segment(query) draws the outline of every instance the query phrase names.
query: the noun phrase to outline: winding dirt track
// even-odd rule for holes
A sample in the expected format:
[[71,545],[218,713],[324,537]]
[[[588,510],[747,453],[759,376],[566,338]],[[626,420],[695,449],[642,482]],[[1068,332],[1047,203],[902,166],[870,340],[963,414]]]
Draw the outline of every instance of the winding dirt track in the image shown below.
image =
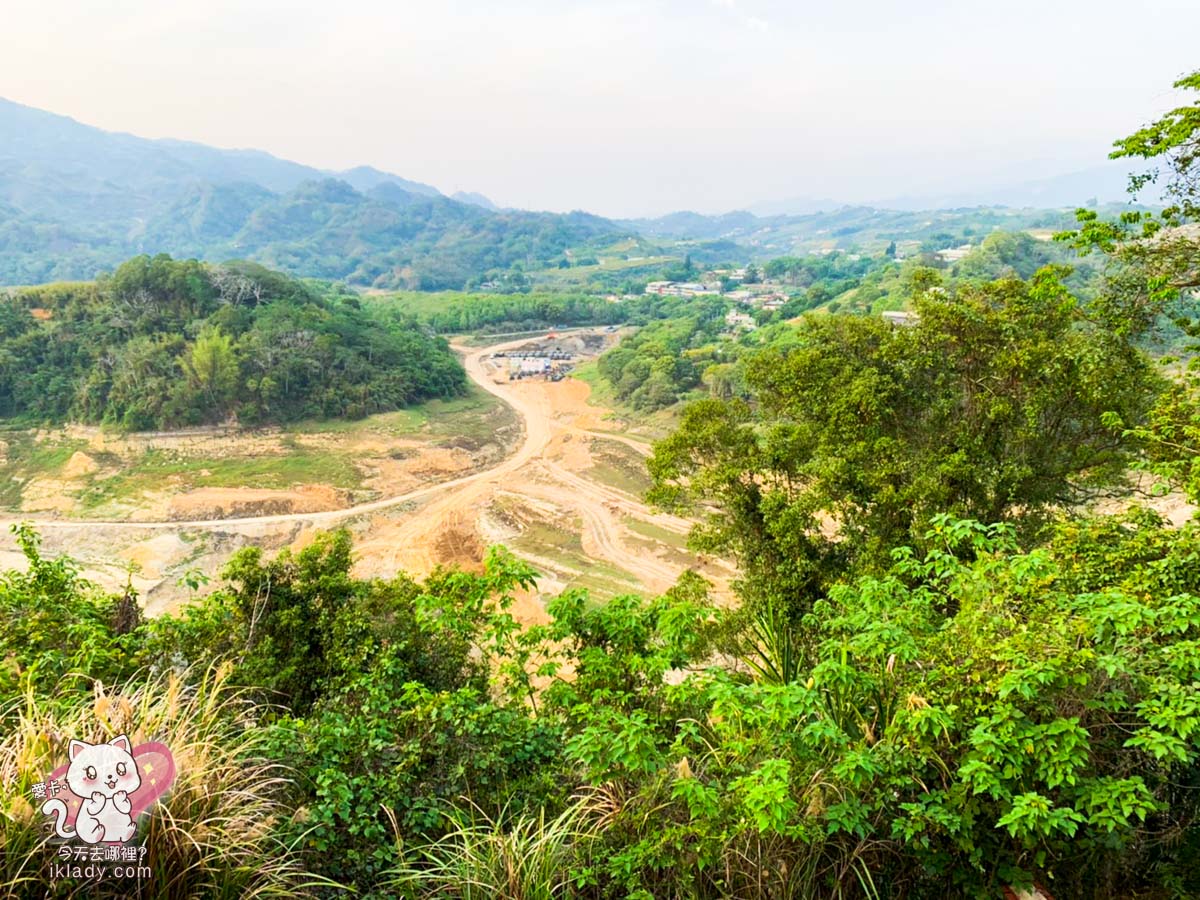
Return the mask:
[[487,501],[501,490],[540,499],[571,509],[581,520],[583,549],[589,557],[605,560],[635,577],[649,590],[659,592],[671,586],[683,569],[638,548],[631,548],[623,542],[622,514],[633,516],[679,534],[687,532],[690,523],[676,517],[653,513],[635,497],[572,473],[556,459],[556,437],[615,440],[633,448],[644,457],[649,451],[645,444],[625,436],[583,429],[559,418],[549,392],[536,383],[495,382],[489,375],[483,360],[492,353],[529,343],[529,338],[475,351],[463,360],[468,374],[480,387],[509,403],[524,423],[525,434],[518,450],[497,466],[467,479],[457,479],[454,490],[438,497],[415,515],[376,527],[356,546],[362,560],[371,562],[362,568],[379,575],[391,571],[427,572],[440,562],[439,535],[474,533],[479,516]]
[[[210,519],[155,521],[99,521],[5,517],[0,527],[20,520],[48,533],[106,535],[126,541],[131,534],[160,535],[188,531],[240,536],[243,541],[290,532],[291,539],[354,519],[362,525],[356,538],[357,573],[387,577],[402,569],[419,577],[440,564],[476,561],[483,543],[479,538],[481,517],[498,491],[525,497],[574,513],[580,522],[582,548],[586,556],[611,563],[654,593],[670,587],[686,567],[680,559],[668,560],[652,553],[642,541],[633,541],[625,520],[628,516],[681,535],[691,524],[677,517],[654,513],[631,494],[580,476],[563,457],[570,441],[586,443],[597,439],[618,441],[645,457],[649,452],[647,445],[627,436],[581,428],[575,416],[559,407],[569,385],[495,380],[484,361],[494,353],[530,343],[529,336],[477,349],[458,346],[468,376],[480,387],[514,409],[523,424],[523,437],[513,453],[491,468],[380,499],[336,510]],[[720,563],[701,566],[710,580],[726,581],[730,572]]]
[[529,343],[527,338],[490,346],[470,352],[463,361],[469,377],[484,390],[500,398],[515,409],[523,420],[525,436],[516,452],[492,468],[426,486],[404,493],[335,510],[303,513],[287,513],[240,517],[182,520],[102,520],[11,517],[0,518],[0,526],[6,527],[17,522],[28,523],[40,530],[64,528],[171,530],[216,528],[226,531],[242,526],[259,526],[280,523],[310,523],[321,526],[385,510],[478,481],[493,480],[521,467],[546,446],[550,438],[550,425],[548,412],[517,402],[514,393],[491,381],[485,374],[482,361],[487,355]]

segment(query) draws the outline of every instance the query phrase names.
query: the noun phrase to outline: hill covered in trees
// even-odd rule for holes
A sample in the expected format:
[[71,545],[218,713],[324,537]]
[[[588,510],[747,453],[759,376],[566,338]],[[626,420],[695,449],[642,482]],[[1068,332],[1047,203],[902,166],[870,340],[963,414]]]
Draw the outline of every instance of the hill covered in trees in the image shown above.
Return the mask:
[[0,284],[31,284],[70,279],[89,279],[136,253],[167,253],[216,261],[247,257],[296,275],[340,279],[363,285],[419,289],[460,288],[470,278],[513,267],[536,268],[558,262],[566,248],[622,234],[623,230],[598,216],[490,210],[476,196],[448,199],[433,187],[366,167],[330,173],[254,151],[228,151],[180,141],[155,141],[105,131],[0,99]]
[[11,291],[0,300],[0,416],[35,422],[74,421],[115,425],[127,429],[156,429],[215,422],[234,417],[244,423],[281,422],[307,418],[358,417],[465,391],[465,374],[444,341],[428,334],[409,317],[383,317],[363,308],[355,295],[323,290],[248,262],[216,266],[162,256],[133,258],[96,282],[62,283]]
[[[555,273],[582,260],[621,259],[621,266],[589,272],[589,287],[610,292],[638,275],[635,258],[666,255],[712,262],[842,250],[875,253],[897,241],[907,253],[975,243],[995,230],[1058,229],[1069,225],[1074,208],[1032,209],[977,207],[916,212],[847,205],[804,215],[757,216],[744,210],[711,217],[682,211],[654,219],[613,221],[581,212],[559,214],[497,208],[481,195],[464,191],[447,198],[434,187],[364,166],[337,172],[320,170],[255,151],[229,151],[181,141],[147,139],[102,131],[65,118],[0,99],[0,284],[32,284],[93,277],[134,254],[163,253],[206,260],[251,259],[298,276],[342,280],[353,285],[385,289],[450,290],[485,284],[506,293],[529,289],[529,272]],[[613,249],[633,235],[641,236],[627,252]]]
[[[902,282],[915,319],[819,313],[774,323],[702,373],[721,301],[696,297],[601,365],[622,396],[646,406],[709,375],[711,396],[691,402],[648,459],[652,501],[696,518],[690,548],[729,553],[740,566],[736,603],[717,602],[694,570],[655,599],[624,595],[598,605],[581,589],[550,596],[536,624],[515,619],[517,596],[531,594],[537,573],[500,547],[474,571],[435,569],[427,578],[354,576],[351,533],[331,532],[270,558],[258,546],[239,549],[211,591],[193,578],[193,602],[170,614],[144,619],[132,584],[111,596],[82,580],[70,558],[49,558],[31,528],[13,528],[24,565],[0,575],[0,884],[12,896],[46,896],[46,818],[35,804],[72,740],[165,741],[177,760],[177,780],[136,834],[147,849],[139,896],[278,896],[460,898],[978,898],[1040,893],[1062,898],[1171,900],[1200,894],[1200,519],[1176,526],[1132,503],[1131,470],[1200,503],[1200,372],[1188,364],[1162,368],[1146,349],[1157,328],[1172,320],[1195,358],[1200,280],[1200,102],[1174,110],[1118,145],[1119,154],[1165,162],[1172,208],[1105,221],[1085,210],[1062,242],[1100,261],[1086,296],[1074,292],[1071,270],[1053,264],[1022,270],[1033,249],[998,241],[950,278],[916,266]],[[167,359],[201,397],[225,383],[221,359],[233,351],[246,390],[261,350],[308,331],[307,390],[318,396],[343,364],[379,353],[355,298],[328,295],[262,270],[139,257],[95,285],[62,285],[18,294],[1,308],[6,398],[24,365],[45,396],[106,403],[127,363],[104,355],[105,340],[130,359]],[[862,286],[874,272],[785,264],[780,276]],[[50,891],[127,897],[129,882],[63,876]],[[532,297],[509,308],[493,297],[479,311],[490,321],[547,314]],[[137,389],[168,394],[173,380],[160,373]],[[1107,515],[1089,502],[1101,496],[1129,507]],[[71,378],[74,355],[90,362],[86,378]],[[180,353],[154,357],[156,346],[179,339]],[[1200,91],[1200,71],[1176,85]]]

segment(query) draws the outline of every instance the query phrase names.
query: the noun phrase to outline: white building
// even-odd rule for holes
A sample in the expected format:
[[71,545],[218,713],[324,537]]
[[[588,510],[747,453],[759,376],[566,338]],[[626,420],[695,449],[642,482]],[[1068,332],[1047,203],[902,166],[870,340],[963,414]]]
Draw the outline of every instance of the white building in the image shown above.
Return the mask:
[[892,310],[882,312],[882,318],[893,326],[908,327],[916,326],[918,319],[918,315],[912,311]]
[[750,331],[756,328],[755,320],[749,314],[731,310],[726,314],[725,321],[730,330],[735,331]]
[[645,294],[665,296],[688,296],[711,295],[719,294],[719,285],[711,286],[700,283],[679,283],[667,281],[658,281],[648,283],[645,289]]
[[964,258],[975,248],[970,244],[966,244],[956,248],[951,248],[939,251],[935,255],[943,261],[949,263],[956,262]]

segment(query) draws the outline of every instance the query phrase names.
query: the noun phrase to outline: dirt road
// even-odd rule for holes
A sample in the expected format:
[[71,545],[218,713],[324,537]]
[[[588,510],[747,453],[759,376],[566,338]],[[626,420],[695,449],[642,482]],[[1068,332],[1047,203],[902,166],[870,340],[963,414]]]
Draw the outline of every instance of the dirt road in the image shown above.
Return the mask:
[[[548,502],[574,514],[580,520],[582,548],[588,556],[606,562],[632,576],[647,591],[660,592],[671,586],[686,567],[668,560],[631,543],[622,517],[633,517],[682,536],[691,527],[687,520],[652,512],[637,497],[572,472],[564,459],[566,443],[572,439],[615,441],[633,448],[640,456],[649,453],[645,444],[620,434],[579,427],[575,420],[597,418],[595,409],[580,410],[578,395],[571,387],[579,382],[508,381],[505,373],[489,371],[486,361],[493,353],[525,344],[529,339],[486,348],[465,357],[464,364],[473,381],[514,408],[525,425],[525,434],[517,452],[499,465],[444,494],[425,507],[419,515],[374,527],[359,546],[363,570],[376,575],[399,569],[423,573],[442,563],[469,564],[482,545],[477,535],[479,518],[498,491]],[[715,565],[709,576],[724,582],[730,573]]]
[[118,529],[177,530],[183,528],[217,528],[224,531],[241,526],[262,526],[277,523],[311,523],[321,526],[329,526],[343,520],[388,509],[479,480],[497,477],[526,463],[548,439],[547,423],[535,415],[532,419],[510,399],[512,395],[500,389],[483,375],[481,360],[492,353],[512,348],[528,342],[527,338],[472,351],[463,362],[469,375],[479,386],[514,406],[524,417],[525,436],[517,452],[493,468],[430,485],[404,493],[335,510],[301,513],[286,513],[240,517],[161,521],[155,520],[94,520],[20,517],[9,516],[0,518],[0,528],[6,529],[16,522],[26,522],[41,530],[61,528]]
[[[480,348],[457,347],[471,380],[513,408],[523,424],[523,434],[514,452],[490,468],[380,499],[334,510],[178,521],[93,521],[15,518],[0,519],[0,530],[17,521],[29,522],[45,536],[49,549],[91,548],[97,558],[133,560],[151,573],[134,582],[143,595],[157,592],[159,605],[172,606],[179,598],[168,576],[189,562],[213,572],[235,547],[257,542],[270,547],[302,545],[318,530],[350,523],[356,534],[357,573],[387,577],[401,569],[419,577],[441,564],[476,565],[487,542],[479,523],[499,493],[548,507],[577,523],[584,556],[610,564],[647,592],[665,591],[685,568],[699,568],[717,583],[727,583],[731,572],[719,563],[700,563],[666,547],[648,548],[646,538],[632,535],[626,521],[633,518],[665,533],[685,534],[689,522],[650,511],[636,496],[585,476],[592,463],[587,447],[593,441],[616,441],[645,457],[647,445],[624,435],[596,429],[600,411],[586,404],[587,386],[571,378],[557,383],[529,380],[512,382],[488,363],[493,354],[528,344],[528,337]],[[541,566],[556,548],[549,546],[527,554]],[[187,543],[221,548],[211,561]],[[13,552],[0,545],[0,563],[15,561]],[[537,609],[529,607],[528,617],[536,617]],[[12,544],[6,533],[0,541]]]

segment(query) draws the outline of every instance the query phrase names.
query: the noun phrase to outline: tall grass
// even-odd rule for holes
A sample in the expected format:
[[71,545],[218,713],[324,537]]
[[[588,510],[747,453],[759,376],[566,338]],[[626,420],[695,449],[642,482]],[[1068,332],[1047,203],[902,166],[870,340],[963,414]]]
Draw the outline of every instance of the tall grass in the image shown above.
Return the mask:
[[447,813],[448,833],[438,841],[409,850],[404,861],[385,877],[384,887],[410,898],[458,898],[462,900],[552,900],[572,896],[573,872],[598,832],[590,820],[588,804],[578,800],[556,817],[548,820],[544,810],[506,822],[503,815],[492,818],[476,807]]
[[[253,727],[250,703],[226,683],[228,668],[208,670],[191,685],[177,673],[163,673],[110,689],[96,682],[91,699],[53,703],[30,692],[0,717],[10,729],[0,744],[0,895],[16,897],[70,896],[155,898],[222,898],[297,896],[320,882],[304,872],[297,854],[274,837],[277,823],[289,814],[278,799],[290,773],[262,757],[263,730]],[[102,742],[124,732],[135,746],[151,740],[163,741],[173,752],[177,773],[172,790],[139,819],[135,844],[146,843],[147,878],[49,883],[49,868],[56,848],[43,837],[41,812],[31,805],[30,785],[66,761],[69,739]]]
[[[629,796],[617,784],[609,784],[577,797],[563,813],[549,820],[544,810],[509,820],[503,813],[494,819],[475,807],[447,812],[447,835],[433,843],[402,849],[403,862],[386,874],[380,884],[385,896],[402,896],[416,900],[558,900],[616,895],[617,884],[603,884],[603,855],[614,848],[605,839],[606,830],[616,829],[617,841],[647,839],[676,825],[666,797]],[[756,833],[753,829],[735,829],[726,835],[719,858],[704,871],[677,868],[686,864],[686,854],[660,869],[643,871],[640,896],[677,900],[715,900],[727,897],[772,898],[779,900],[875,900],[882,895],[873,881],[865,841],[839,847],[816,838],[812,843]]]

